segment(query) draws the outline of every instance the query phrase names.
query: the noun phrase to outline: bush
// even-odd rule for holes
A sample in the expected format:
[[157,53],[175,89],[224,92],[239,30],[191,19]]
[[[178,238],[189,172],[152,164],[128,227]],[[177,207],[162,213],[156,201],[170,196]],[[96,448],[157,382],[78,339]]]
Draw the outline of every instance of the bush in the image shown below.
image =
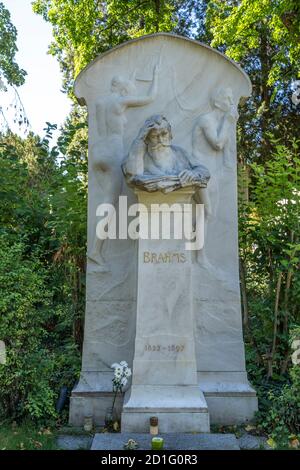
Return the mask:
[[[9,236],[1,235],[0,240],[0,339],[5,342],[7,360],[6,364],[0,366],[0,412],[2,416],[18,419],[26,417],[44,422],[56,417],[55,404],[61,385],[66,385],[71,388],[79,373],[79,353],[70,336],[67,335],[72,318],[63,306],[52,302],[53,294],[46,269],[32,253],[28,260],[24,254],[28,249],[24,243],[11,242]],[[63,314],[63,321],[60,320]]]
[[49,384],[49,379],[54,367],[53,357],[43,345],[47,339],[47,333],[45,326],[51,313],[50,308],[51,294],[46,284],[45,270],[36,258],[24,259],[23,253],[26,249],[23,243],[14,243],[10,245],[9,237],[1,235],[0,240],[0,338],[5,342],[7,353],[7,363],[1,366],[0,373],[0,400],[2,413],[17,418],[27,413],[34,418],[54,416],[54,393]]
[[[266,394],[266,401],[261,401],[262,409],[258,415],[261,429],[269,435],[274,441],[277,448],[286,448],[291,446],[291,441],[296,441],[298,447],[300,439],[300,365],[296,364],[290,368],[288,384],[286,383],[280,388],[272,386]],[[293,331],[300,332],[299,327]],[[294,334],[290,335],[293,339]]]

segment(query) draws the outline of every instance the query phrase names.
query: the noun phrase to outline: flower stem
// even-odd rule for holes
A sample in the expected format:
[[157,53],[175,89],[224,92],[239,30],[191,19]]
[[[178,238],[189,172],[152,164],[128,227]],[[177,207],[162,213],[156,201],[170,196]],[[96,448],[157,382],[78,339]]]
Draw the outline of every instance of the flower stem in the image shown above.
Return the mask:
[[112,411],[113,413],[115,403],[118,390],[118,388],[117,388],[114,395],[112,407]]

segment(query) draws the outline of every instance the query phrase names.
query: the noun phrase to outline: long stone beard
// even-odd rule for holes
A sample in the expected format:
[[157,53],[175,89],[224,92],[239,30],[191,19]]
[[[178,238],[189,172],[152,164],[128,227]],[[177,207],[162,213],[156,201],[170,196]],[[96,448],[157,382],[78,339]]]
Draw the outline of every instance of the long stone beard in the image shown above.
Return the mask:
[[171,145],[169,144],[164,144],[157,146],[154,148],[148,149],[148,151],[154,162],[156,166],[170,171],[172,166],[173,161],[172,156]]

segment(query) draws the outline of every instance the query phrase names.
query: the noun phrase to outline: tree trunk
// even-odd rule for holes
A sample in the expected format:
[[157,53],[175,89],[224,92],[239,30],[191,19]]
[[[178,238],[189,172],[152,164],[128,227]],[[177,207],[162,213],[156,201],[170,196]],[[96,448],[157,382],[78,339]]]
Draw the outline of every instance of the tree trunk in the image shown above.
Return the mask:
[[245,267],[242,259],[240,258],[239,262],[240,272],[240,282],[241,290],[242,304],[243,310],[242,308],[243,316],[243,324],[244,328],[248,330],[249,328],[249,318],[248,303],[246,287],[245,272]]
[[272,378],[273,372],[274,361],[276,350],[277,335],[278,325],[278,317],[279,303],[281,288],[282,278],[283,274],[284,273],[280,272],[278,277],[276,289],[275,303],[274,310],[274,316],[273,333],[273,337],[272,348],[269,362],[268,373],[268,378]]

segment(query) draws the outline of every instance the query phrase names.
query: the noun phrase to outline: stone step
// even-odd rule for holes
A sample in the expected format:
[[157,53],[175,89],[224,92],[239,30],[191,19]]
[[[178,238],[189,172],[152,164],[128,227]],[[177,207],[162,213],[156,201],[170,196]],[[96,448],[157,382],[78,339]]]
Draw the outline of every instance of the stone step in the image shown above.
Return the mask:
[[[240,450],[237,439],[234,434],[215,434],[201,433],[197,434],[183,433],[166,433],[159,436],[164,438],[164,450]],[[134,439],[139,445],[138,450],[151,450],[151,440],[152,436],[148,433],[127,433],[96,433],[92,443],[91,450],[122,450],[129,439]]]
[[189,385],[181,386],[133,385],[129,393],[125,397],[121,421],[121,431],[127,433],[147,433],[149,430],[149,421],[152,416],[157,416],[159,424],[159,431],[162,433],[178,432],[183,433],[209,433],[210,429],[209,416],[207,404],[203,394],[197,386]]

